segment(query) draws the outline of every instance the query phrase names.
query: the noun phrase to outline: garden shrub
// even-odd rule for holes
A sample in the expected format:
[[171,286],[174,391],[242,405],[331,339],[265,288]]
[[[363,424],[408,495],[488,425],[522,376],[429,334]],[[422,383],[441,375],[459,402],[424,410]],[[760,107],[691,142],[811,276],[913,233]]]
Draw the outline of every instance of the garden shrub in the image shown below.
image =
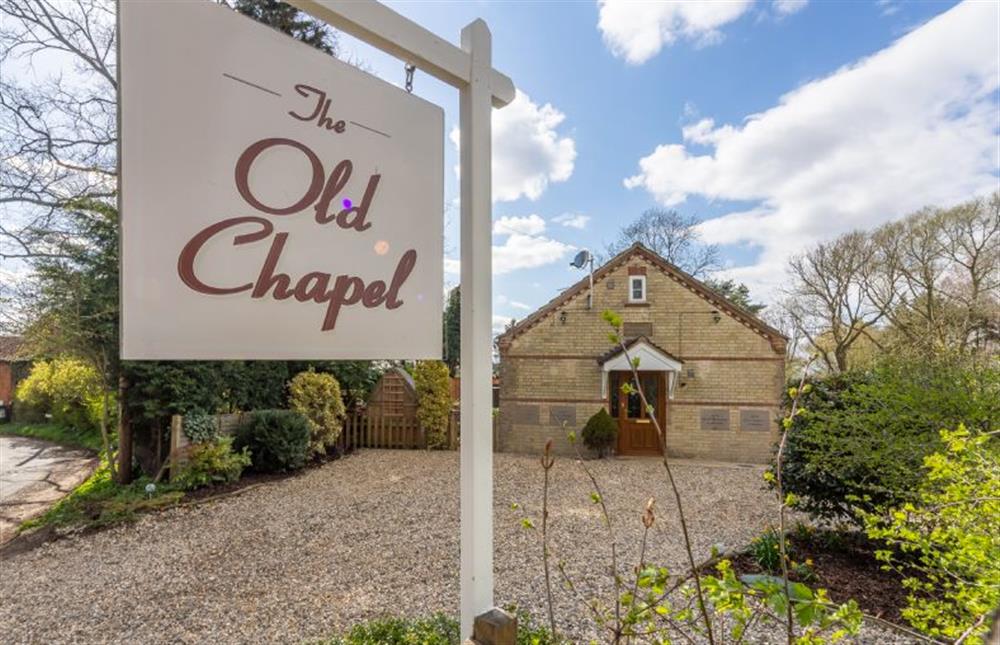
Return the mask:
[[452,406],[449,372],[447,367],[442,361],[418,361],[413,373],[417,399],[417,418],[426,435],[428,448],[446,448],[449,422]]
[[410,618],[388,617],[374,620],[353,626],[342,638],[331,640],[329,645],[450,645],[461,642],[459,625],[456,620],[443,614],[435,614],[428,618]]
[[218,437],[219,433],[219,426],[214,416],[198,412],[185,415],[183,422],[183,430],[186,437],[193,443],[197,444],[215,441]]
[[774,529],[770,529],[753,539],[750,545],[750,553],[761,569],[770,573],[777,573],[781,570],[780,537]]
[[[326,641],[327,645],[453,645],[461,642],[459,622],[448,615],[437,613],[429,617],[419,618],[384,617],[356,625],[346,632],[343,636]],[[553,636],[547,628],[537,625],[530,615],[515,608],[507,609],[516,614],[518,622],[516,641],[517,645],[554,645],[564,641]]]
[[171,483],[183,489],[190,490],[222,483],[229,483],[238,481],[244,469],[251,464],[250,451],[245,447],[238,451],[233,451],[233,437],[222,437],[217,439],[194,444],[191,448],[188,460],[178,475]]
[[[960,425],[957,430],[940,432],[944,449],[924,458],[923,478],[913,502],[863,515],[868,537],[885,542],[887,548],[876,551],[876,557],[904,575],[904,586],[909,592],[908,605],[902,612],[905,619],[918,629],[934,637],[954,641],[971,629],[973,634],[964,642],[981,644],[989,626],[989,617],[1000,604],[1000,442],[995,434],[971,431]],[[983,616],[983,622],[973,628]]]
[[886,360],[873,369],[834,375],[815,381],[811,390],[801,395],[800,404],[806,409],[794,419],[787,440],[783,471],[784,489],[799,499],[797,507],[825,520],[855,520],[855,506],[870,512],[879,507],[896,506],[911,500],[920,483],[923,458],[941,448],[938,430],[964,423],[967,427],[983,429],[996,426],[1000,418],[1000,371],[994,366],[980,366],[953,357],[934,360]]
[[300,469],[304,466],[308,455],[311,433],[306,419],[296,412],[285,410],[261,410],[250,413],[248,421],[237,429],[233,448],[238,451],[249,448],[252,468],[260,472],[276,472]]
[[334,446],[342,431],[345,409],[338,381],[331,374],[319,373],[310,370],[297,374],[288,384],[290,409],[302,415],[307,421],[311,435],[309,449],[309,457],[325,455],[328,448]]
[[44,419],[46,414],[51,414],[53,423],[86,433],[95,431],[99,428],[102,405],[102,390],[100,378],[94,368],[79,360],[70,358],[61,358],[48,361],[37,361],[26,379],[19,384],[15,395],[18,414],[22,421],[39,421]]
[[615,443],[617,438],[618,428],[617,423],[603,407],[588,420],[581,433],[584,444],[589,448],[597,452],[598,458],[604,458]]

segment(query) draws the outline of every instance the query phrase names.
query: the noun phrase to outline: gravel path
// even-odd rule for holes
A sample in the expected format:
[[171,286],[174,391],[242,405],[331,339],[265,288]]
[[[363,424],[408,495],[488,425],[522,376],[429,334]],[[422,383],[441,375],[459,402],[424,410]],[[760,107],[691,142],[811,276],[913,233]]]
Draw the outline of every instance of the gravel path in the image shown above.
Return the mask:
[[[419,615],[437,610],[458,613],[458,457],[456,453],[378,450],[361,453],[283,481],[272,483],[221,501],[145,517],[138,524],[52,543],[0,562],[0,643],[118,642],[123,643],[294,643],[325,637],[359,621],[386,613]],[[523,511],[538,520],[541,495],[541,470],[536,458],[499,454],[494,464],[497,603],[514,603],[544,617],[544,583],[538,538],[519,526]],[[678,463],[676,470],[697,556],[707,557],[713,541],[730,548],[743,545],[768,525],[773,515],[773,499],[763,489],[760,468]],[[676,515],[660,464],[653,459],[592,462],[620,535],[624,562],[634,563],[646,498],[656,497],[657,519],[647,559],[680,571],[685,557],[676,536]],[[607,543],[597,507],[589,500],[590,486],[577,464],[562,458],[553,469],[550,521],[554,556],[565,560],[577,582],[594,588],[607,585],[598,565],[607,561]],[[557,585],[556,595],[563,628],[580,635],[580,606]],[[513,501],[526,511],[511,510]]]

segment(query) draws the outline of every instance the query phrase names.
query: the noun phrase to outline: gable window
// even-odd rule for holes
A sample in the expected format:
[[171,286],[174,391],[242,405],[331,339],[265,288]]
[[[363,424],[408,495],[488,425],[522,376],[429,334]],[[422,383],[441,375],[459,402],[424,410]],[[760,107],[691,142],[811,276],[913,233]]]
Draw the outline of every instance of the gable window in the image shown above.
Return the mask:
[[646,302],[646,275],[634,275],[629,277],[629,302]]

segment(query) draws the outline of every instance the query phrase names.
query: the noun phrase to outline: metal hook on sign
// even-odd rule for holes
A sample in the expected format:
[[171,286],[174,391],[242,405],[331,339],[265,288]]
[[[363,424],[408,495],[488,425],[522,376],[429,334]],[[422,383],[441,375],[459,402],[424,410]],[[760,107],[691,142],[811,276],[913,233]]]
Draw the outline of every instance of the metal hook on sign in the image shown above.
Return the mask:
[[404,64],[405,76],[405,89],[408,93],[412,93],[413,87],[413,83],[414,73],[416,69],[415,65],[408,63]]

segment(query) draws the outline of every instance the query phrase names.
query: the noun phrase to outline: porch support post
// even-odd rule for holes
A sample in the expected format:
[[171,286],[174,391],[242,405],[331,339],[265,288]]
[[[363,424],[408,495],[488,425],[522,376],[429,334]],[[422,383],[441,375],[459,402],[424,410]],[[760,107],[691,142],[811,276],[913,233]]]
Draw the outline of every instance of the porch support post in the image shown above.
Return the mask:
[[460,450],[461,512],[460,565],[461,635],[464,639],[472,634],[475,617],[493,608],[493,527],[492,376],[492,321],[491,112],[491,35],[485,22],[479,18],[461,30],[461,47],[471,56],[471,73],[468,84],[460,90],[461,300],[461,427]]

